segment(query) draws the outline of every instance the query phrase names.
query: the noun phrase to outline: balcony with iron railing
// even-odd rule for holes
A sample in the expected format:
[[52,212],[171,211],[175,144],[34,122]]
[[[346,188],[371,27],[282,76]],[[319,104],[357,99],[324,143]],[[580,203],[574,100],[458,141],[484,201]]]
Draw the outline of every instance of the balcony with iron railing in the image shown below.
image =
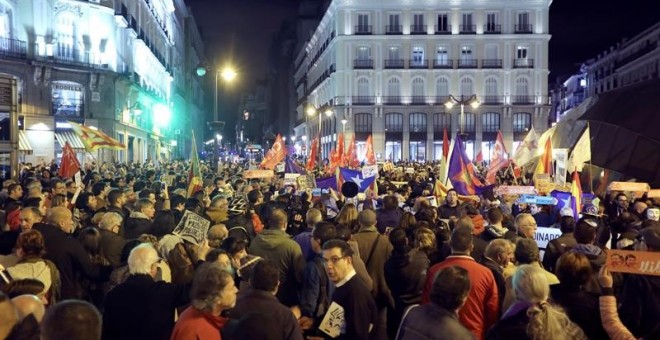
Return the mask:
[[374,65],[373,59],[354,59],[354,69],[373,69]]
[[481,104],[486,105],[500,105],[504,103],[504,96],[492,95],[485,95],[480,98],[481,100]]
[[458,68],[478,68],[478,60],[476,59],[459,59],[458,62]]
[[27,46],[25,41],[15,39],[7,38],[0,38],[0,55],[2,56],[20,58],[26,58],[27,54]]
[[533,33],[533,25],[529,24],[517,24],[516,26],[515,24],[514,32],[517,34],[526,34]]
[[459,30],[460,34],[476,34],[476,25],[460,25]]
[[503,67],[503,63],[502,59],[482,59],[481,62],[481,67],[485,69],[492,69],[501,68]]
[[[73,48],[72,45],[60,43],[48,44],[46,47],[46,51],[50,55],[36,55],[34,59],[41,61],[46,61],[64,64],[75,65],[99,69],[108,69],[109,65],[106,63],[102,63],[100,56],[91,52]],[[39,51],[40,47],[37,43],[35,46],[35,51]]]
[[398,105],[402,104],[402,97],[400,96],[385,96],[382,98],[383,104],[390,105]]
[[352,96],[351,101],[352,105],[371,105],[375,104],[375,97],[371,96]]
[[423,105],[427,104],[427,97],[425,96],[416,96],[414,95],[410,97],[410,104],[413,105]]
[[387,69],[403,69],[405,68],[405,64],[404,59],[385,59],[384,62],[384,68]]
[[402,34],[402,25],[386,25],[386,27],[385,31],[387,35],[398,35]]
[[528,58],[518,58],[513,60],[513,68],[534,68],[534,59]]
[[439,59],[434,59],[433,64],[433,68],[436,69],[452,69],[453,67],[453,60],[451,59],[445,59],[437,60]]
[[489,23],[483,26],[484,31],[484,34],[501,34],[501,25],[497,24]]
[[355,34],[358,35],[369,35],[373,34],[372,27],[371,25],[359,25],[355,26]]
[[521,105],[527,105],[534,104],[533,96],[529,95],[513,95],[511,98],[511,102],[512,104]]
[[410,28],[410,34],[413,35],[418,35],[427,34],[427,25],[411,25]]
[[428,59],[421,59],[423,60],[415,59],[410,59],[409,62],[409,68],[412,69],[425,69],[429,67]]
[[435,34],[440,35],[447,34],[451,34],[451,25],[435,25]]

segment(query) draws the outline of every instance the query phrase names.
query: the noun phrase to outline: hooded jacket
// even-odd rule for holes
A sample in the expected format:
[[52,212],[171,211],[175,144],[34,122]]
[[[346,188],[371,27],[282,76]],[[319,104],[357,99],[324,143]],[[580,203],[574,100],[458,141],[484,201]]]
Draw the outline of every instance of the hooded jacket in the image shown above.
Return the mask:
[[605,264],[606,260],[606,255],[601,248],[595,245],[591,244],[578,244],[570,250],[574,253],[580,253],[586,255],[592,267],[592,274],[589,280],[582,288],[587,292],[596,294],[600,294],[601,290],[600,285],[598,282],[598,273],[601,267]]

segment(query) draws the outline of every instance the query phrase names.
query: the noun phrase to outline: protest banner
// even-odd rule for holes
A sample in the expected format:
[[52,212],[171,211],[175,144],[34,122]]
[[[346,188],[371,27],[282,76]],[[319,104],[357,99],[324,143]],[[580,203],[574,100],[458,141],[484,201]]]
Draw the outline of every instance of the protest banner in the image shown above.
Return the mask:
[[392,171],[394,170],[394,166],[391,162],[387,162],[383,164],[383,170],[387,172]]
[[650,190],[650,187],[648,183],[640,182],[613,182],[608,185],[608,191],[621,191],[642,192],[646,192]]
[[534,184],[536,189],[539,194],[546,194],[553,190],[555,187],[554,183],[551,182],[551,178],[549,174],[541,173],[534,175]]
[[494,189],[496,195],[521,195],[525,194],[530,195],[534,195],[537,193],[534,186],[500,186]]
[[302,175],[297,177],[296,180],[298,190],[303,191],[303,190],[316,188],[316,181],[314,175],[309,174],[307,175]]
[[614,250],[607,250],[606,265],[611,272],[617,272],[635,274],[660,276],[660,253],[656,252],[638,251]]
[[648,198],[656,198],[660,197],[660,189],[650,189],[647,194]]
[[186,210],[181,220],[173,232],[173,234],[180,235],[185,240],[197,245],[201,245],[207,237],[208,230],[210,226],[210,221],[201,216],[196,214],[189,210]]
[[327,311],[318,329],[325,333],[332,338],[336,338],[343,333],[345,333],[346,329],[345,312],[343,307],[335,302],[332,302]]
[[372,165],[368,166],[364,166],[362,169],[362,176],[363,178],[378,177],[378,166],[376,165]]
[[557,205],[558,201],[555,197],[548,196],[528,195],[521,195],[517,201],[517,203],[535,204],[540,205]]
[[291,185],[293,186],[297,184],[297,178],[301,175],[297,173],[285,173],[284,180],[284,185]]
[[405,173],[412,174],[416,173],[415,172],[415,169],[412,167],[409,167],[405,168]]
[[555,183],[559,186],[564,186],[566,183],[567,164],[568,156],[568,149],[553,149],[552,151],[553,157],[555,161]]
[[274,176],[274,174],[273,170],[245,170],[243,173],[243,177],[247,179],[256,178],[269,178]]
[[544,250],[547,246],[548,242],[561,236],[561,230],[557,228],[538,227],[534,235],[534,238],[540,250]]

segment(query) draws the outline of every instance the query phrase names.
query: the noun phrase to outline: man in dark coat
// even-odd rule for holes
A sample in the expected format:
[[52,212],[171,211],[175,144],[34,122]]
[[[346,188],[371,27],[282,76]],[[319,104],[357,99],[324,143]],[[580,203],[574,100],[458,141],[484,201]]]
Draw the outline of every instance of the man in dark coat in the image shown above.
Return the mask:
[[478,262],[492,271],[498,291],[500,312],[503,313],[502,306],[506,290],[506,282],[503,275],[503,269],[507,267],[513,257],[513,243],[505,239],[493,239],[488,245],[483,256]]
[[99,249],[100,255],[106,258],[110,263],[113,268],[118,268],[121,264],[121,254],[126,241],[119,233],[123,219],[119,213],[113,212],[106,212],[103,216],[99,224],[101,238],[99,244]]
[[141,198],[136,203],[136,210],[131,213],[125,224],[124,233],[125,239],[135,239],[144,234],[153,234],[153,228],[152,221],[155,215],[155,207],[153,202],[145,198]]
[[33,225],[33,229],[41,232],[44,238],[46,251],[45,258],[55,263],[60,273],[61,279],[61,296],[62,300],[69,299],[80,299],[83,295],[83,289],[80,284],[78,277],[84,276],[94,281],[104,281],[108,278],[112,268],[109,266],[96,265],[91,262],[89,257],[80,242],[70,236],[73,228],[73,222],[72,213],[67,209],[63,207],[50,208],[46,217],[46,223],[38,223]]
[[398,201],[396,196],[386,196],[383,200],[383,209],[379,210],[377,214],[377,224],[376,226],[380,234],[384,234],[388,228],[394,229],[399,226],[399,222],[401,218],[402,212],[398,206]]
[[[174,326],[174,309],[190,302],[190,285],[181,286],[161,281],[156,282],[158,254],[151,244],[144,243],[139,245],[131,251],[128,260],[130,276],[123,282],[109,292],[104,303],[103,328],[103,339],[169,339]],[[204,259],[209,248],[206,246],[201,248],[196,255],[198,259]]]

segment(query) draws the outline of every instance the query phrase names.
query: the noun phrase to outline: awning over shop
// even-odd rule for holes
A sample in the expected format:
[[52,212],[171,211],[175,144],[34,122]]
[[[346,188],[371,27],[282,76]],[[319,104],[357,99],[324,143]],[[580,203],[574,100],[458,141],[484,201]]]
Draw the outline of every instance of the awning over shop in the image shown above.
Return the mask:
[[28,155],[33,153],[33,150],[26,135],[24,130],[19,130],[19,152],[24,154],[28,154]]
[[85,147],[78,135],[77,135],[72,131],[61,131],[54,134],[56,138],[61,147],[65,147],[64,146],[67,141],[71,147],[77,152],[85,152]]

